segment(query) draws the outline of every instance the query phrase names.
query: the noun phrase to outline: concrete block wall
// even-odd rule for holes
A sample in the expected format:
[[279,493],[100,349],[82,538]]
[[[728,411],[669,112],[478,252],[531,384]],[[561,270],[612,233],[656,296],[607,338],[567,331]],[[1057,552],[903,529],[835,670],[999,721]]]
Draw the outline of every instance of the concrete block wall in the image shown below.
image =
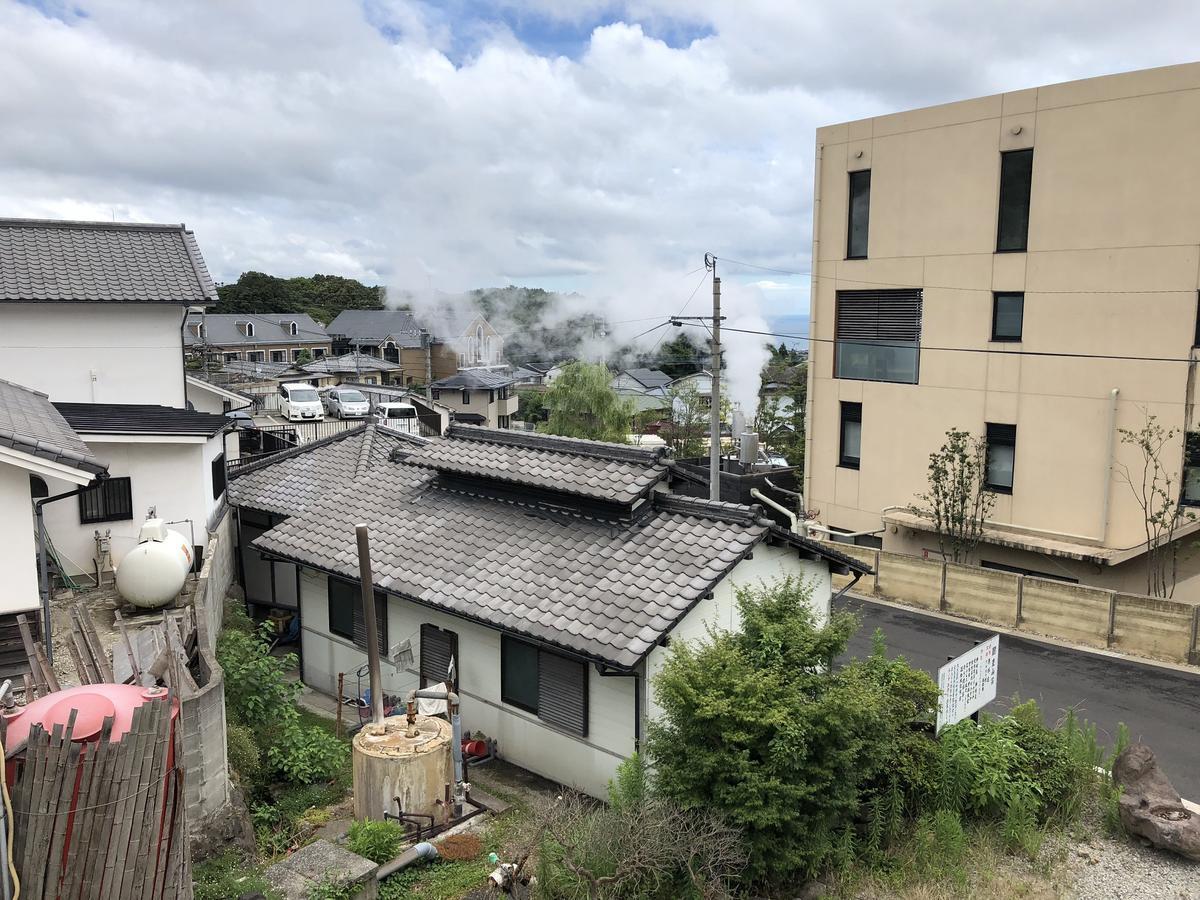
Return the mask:
[[[940,610],[984,622],[1017,628],[1087,646],[1115,649],[1149,658],[1200,665],[1200,603],[1147,597],[1054,580],[1019,575],[938,560],[839,544],[836,548],[874,567],[876,575],[861,578],[854,590],[860,594],[884,598],[927,609]],[[834,587],[843,588],[851,579],[838,575]]]
[[230,793],[227,754],[223,672],[210,651],[201,646],[201,668],[208,680],[196,691],[181,692],[179,724],[183,759],[185,794],[190,818],[189,825],[193,830],[203,827],[206,822],[224,811],[229,801]]
[[201,641],[209,650],[215,650],[216,640],[223,624],[224,600],[236,574],[235,547],[232,512],[226,506],[223,516],[214,529],[210,531],[205,560],[201,570],[193,600]]

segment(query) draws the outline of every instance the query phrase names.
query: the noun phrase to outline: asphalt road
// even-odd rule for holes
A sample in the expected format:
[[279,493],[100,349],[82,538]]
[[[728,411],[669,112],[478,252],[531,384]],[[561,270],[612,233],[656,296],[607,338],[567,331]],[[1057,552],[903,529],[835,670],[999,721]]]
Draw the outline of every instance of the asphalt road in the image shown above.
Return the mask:
[[[1011,705],[1013,697],[1037,700],[1047,721],[1056,721],[1071,706],[1081,717],[1095,723],[1103,743],[1110,743],[1121,721],[1127,725],[1133,740],[1142,740],[1154,750],[1168,777],[1185,799],[1200,803],[1200,676],[1001,634],[997,700],[985,709],[998,715]],[[935,677],[938,666],[996,632],[854,598],[843,598],[837,605],[861,615],[864,625],[851,641],[847,658],[870,654],[875,628],[883,629],[891,656],[901,655]]]

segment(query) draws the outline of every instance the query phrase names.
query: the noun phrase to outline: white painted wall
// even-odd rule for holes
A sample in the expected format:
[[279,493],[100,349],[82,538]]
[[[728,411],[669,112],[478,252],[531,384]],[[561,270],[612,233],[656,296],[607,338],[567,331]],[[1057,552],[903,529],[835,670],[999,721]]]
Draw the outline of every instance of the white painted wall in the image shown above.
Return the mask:
[[[588,673],[589,733],[585,739],[566,734],[519,709],[504,704],[500,698],[500,632],[393,597],[388,603],[389,643],[393,646],[408,638],[412,641],[416,665],[420,658],[420,625],[427,623],[456,632],[459,640],[459,689],[464,730],[480,731],[496,739],[503,758],[551,780],[603,797],[620,761],[633,752],[634,710],[632,677],[601,677],[590,665]],[[337,672],[345,672],[347,693],[356,691],[355,670],[366,661],[366,654],[348,641],[328,634],[327,576],[305,569],[301,578],[302,644],[305,680],[311,687],[336,695]],[[417,686],[417,677],[385,663],[382,668],[387,693],[402,693]]]
[[[159,516],[169,521],[191,519],[194,524],[195,544],[206,544],[206,526],[219,502],[212,497],[211,461],[221,450],[223,436],[219,435],[207,441],[181,444],[178,439],[152,441],[147,437],[122,437],[118,440],[96,440],[96,436],[84,436],[98,460],[108,465],[110,477],[131,477],[133,518],[119,522],[80,524],[78,499],[69,498],[44,506],[46,527],[66,569],[73,574],[91,572],[95,549],[94,532],[111,529],[112,556],[116,563],[137,543],[137,536],[150,506],[155,506]],[[46,479],[51,495],[73,489],[74,485],[58,480]],[[169,526],[191,540],[188,524],[184,523]]]
[[0,592],[0,615],[37,608],[39,603],[35,541],[30,488],[30,474],[26,469],[0,463],[0,510],[5,511],[0,517],[0,570],[3,574],[3,588]]
[[0,303],[0,377],[48,394],[54,402],[145,403],[184,407],[181,329],[183,307],[171,304],[52,303]]

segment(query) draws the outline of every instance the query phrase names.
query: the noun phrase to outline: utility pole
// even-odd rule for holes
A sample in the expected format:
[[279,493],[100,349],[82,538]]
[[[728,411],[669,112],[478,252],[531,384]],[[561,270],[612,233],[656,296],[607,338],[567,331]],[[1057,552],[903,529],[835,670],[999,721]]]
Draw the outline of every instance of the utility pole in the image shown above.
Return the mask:
[[717,273],[717,258],[711,254],[705,254],[705,266],[713,272],[712,282],[713,298],[711,353],[711,386],[710,437],[710,500],[720,500],[720,464],[721,454],[720,431],[721,416],[720,411],[720,383],[721,361],[720,331],[721,315],[721,280]]
[[431,386],[432,378],[432,335],[426,330],[421,328],[421,338],[424,349],[425,357],[425,394],[426,400],[432,402],[432,390]]

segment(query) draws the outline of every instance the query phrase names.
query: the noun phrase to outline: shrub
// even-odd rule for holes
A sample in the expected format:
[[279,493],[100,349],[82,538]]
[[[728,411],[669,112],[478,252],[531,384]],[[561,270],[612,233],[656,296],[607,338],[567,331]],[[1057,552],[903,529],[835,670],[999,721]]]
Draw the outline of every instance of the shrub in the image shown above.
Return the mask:
[[404,829],[395,822],[362,820],[354,822],[347,833],[347,846],[353,852],[378,864],[382,864],[396,858],[404,839]]
[[881,823],[876,840],[882,845],[904,805],[895,798],[916,787],[891,778],[896,755],[906,749],[917,760],[927,756],[924,746],[911,736],[910,723],[930,716],[937,694],[933,681],[901,660],[888,660],[880,643],[870,659],[833,672],[829,662],[844,651],[857,622],[851,616],[835,614],[826,626],[817,626],[809,609],[810,589],[802,580],[788,578],[737,591],[742,627],[738,632],[711,632],[701,642],[676,642],[654,685],[663,716],[650,727],[648,746],[655,765],[655,790],[688,810],[712,810],[744,834],[748,875],[754,882],[779,882],[816,874],[833,857],[846,828],[866,801],[876,806]]
[[303,686],[287,678],[289,672],[297,664],[293,653],[277,659],[269,653],[271,626],[264,622],[258,630],[248,632],[237,627],[222,631],[217,644],[217,659],[224,671],[226,708],[233,722],[253,728],[262,728],[265,723],[277,722],[292,709]]
[[227,762],[241,783],[252,784],[262,770],[261,753],[249,728],[231,721],[227,726]]
[[332,780],[343,767],[348,751],[346,745],[327,730],[318,726],[306,726],[296,722],[289,722],[280,731],[276,740],[268,749],[267,757],[274,770],[290,781],[301,784],[310,784]]

